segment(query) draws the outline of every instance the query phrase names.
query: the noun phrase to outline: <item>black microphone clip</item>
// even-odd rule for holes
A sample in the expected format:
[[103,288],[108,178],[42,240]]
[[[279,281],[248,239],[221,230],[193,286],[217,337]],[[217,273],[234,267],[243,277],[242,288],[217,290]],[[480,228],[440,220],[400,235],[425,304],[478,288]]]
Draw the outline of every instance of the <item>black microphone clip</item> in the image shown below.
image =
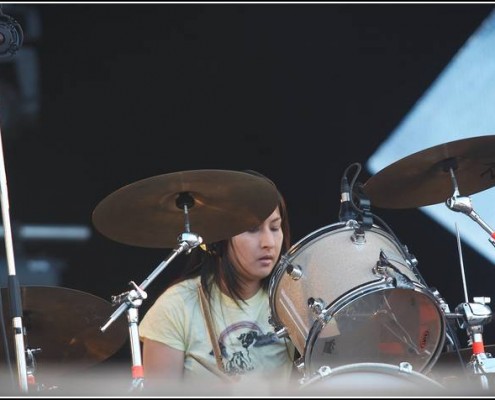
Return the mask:
[[351,199],[351,190],[346,176],[343,176],[341,183],[341,198],[340,202],[341,202],[339,213],[339,221],[344,222],[351,220],[356,220],[356,214],[352,208]]

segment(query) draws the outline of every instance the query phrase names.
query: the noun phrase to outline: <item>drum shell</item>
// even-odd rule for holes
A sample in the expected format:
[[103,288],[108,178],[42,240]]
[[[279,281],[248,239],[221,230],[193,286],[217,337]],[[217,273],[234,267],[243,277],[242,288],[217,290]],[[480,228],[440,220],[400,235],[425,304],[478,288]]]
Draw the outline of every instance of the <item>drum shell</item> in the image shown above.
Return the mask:
[[[308,235],[289,249],[275,268],[269,287],[273,325],[278,329],[284,328],[300,354],[304,356],[304,367],[306,375],[313,373],[322,365],[329,365],[333,367],[350,363],[373,362],[396,364],[403,361],[410,362],[414,369],[420,371],[430,369],[438,356],[444,341],[445,325],[443,314],[437,301],[410,266],[406,254],[391,235],[376,225],[364,231],[364,236],[356,237],[356,232],[362,233],[355,225],[339,223],[324,227]],[[409,349],[400,349],[394,356],[382,351],[384,331],[391,329],[382,326],[381,321],[371,321],[383,313],[379,306],[384,302],[391,302],[393,307],[388,319],[399,316],[400,320],[392,330],[399,330],[400,335],[410,336],[409,343],[417,354],[409,354]],[[376,271],[382,251],[391,260],[389,269],[406,284],[402,285]],[[315,299],[322,302],[323,313],[319,314],[307,304]],[[329,336],[338,338],[333,349],[327,352]],[[336,325],[337,320],[346,327],[345,338]],[[300,277],[288,273],[293,268],[300,270]],[[387,320],[385,325],[392,323]]]

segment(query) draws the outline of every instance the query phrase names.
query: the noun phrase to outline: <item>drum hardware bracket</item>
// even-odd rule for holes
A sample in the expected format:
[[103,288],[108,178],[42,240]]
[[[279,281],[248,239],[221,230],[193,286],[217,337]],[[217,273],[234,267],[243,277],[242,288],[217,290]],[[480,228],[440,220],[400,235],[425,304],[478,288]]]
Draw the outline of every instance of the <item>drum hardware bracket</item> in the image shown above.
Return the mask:
[[467,329],[471,332],[482,332],[482,326],[490,322],[492,318],[492,313],[490,307],[486,303],[491,300],[488,298],[475,297],[473,303],[462,303],[456,307],[455,311],[462,316],[463,322],[460,322],[459,325],[461,329]]
[[403,265],[399,260],[392,256],[387,255],[383,249],[380,252],[380,258],[377,262],[376,266],[373,271],[377,274],[383,275],[387,283],[392,283],[396,287],[400,288],[413,289],[414,287],[412,281],[398,270],[390,261],[400,262]]
[[[305,366],[304,360],[304,356],[302,356],[300,357],[294,361],[294,366],[295,366],[297,371],[301,373],[305,374],[304,370]],[[299,382],[300,382],[306,378],[303,378],[305,377],[301,378]]]
[[408,247],[405,245],[403,245],[403,248],[406,255],[406,262],[410,265],[408,265],[410,269],[413,269],[417,267],[418,263],[419,263],[417,259],[413,254],[409,252]]
[[490,235],[489,242],[495,247],[495,231],[492,230],[488,224],[485,223],[481,218],[474,210],[472,204],[471,198],[468,196],[461,196],[459,191],[457,181],[452,167],[449,168],[451,176],[452,184],[454,188],[454,192],[452,196],[445,201],[446,206],[450,209],[456,212],[460,212],[468,216],[477,223]]
[[331,374],[333,370],[328,366],[324,365],[319,367],[317,371],[313,375],[312,377],[304,377],[299,380],[300,386],[301,384],[300,388],[303,388]]
[[490,353],[486,353],[482,352],[484,353],[473,354],[470,361],[467,365],[471,372],[478,376],[479,376],[482,389],[486,390],[489,389],[489,383],[486,374],[491,374],[495,373],[495,360]]
[[358,225],[357,227],[353,225],[354,231],[354,232],[351,237],[351,241],[355,244],[358,245],[362,245],[366,243],[365,231],[362,227]]
[[414,289],[414,286],[412,281],[400,272],[395,270],[397,269],[393,265],[392,268],[391,266],[393,272],[395,283],[395,284],[397,288],[406,289]]
[[279,338],[288,338],[289,336],[287,327],[283,327],[275,330],[275,335]]
[[413,369],[412,365],[408,362],[400,362],[399,365],[399,370],[402,372],[410,373],[414,370]]
[[[459,313],[452,313],[448,304],[445,300],[440,294],[437,288],[433,287],[428,288],[439,304],[440,308],[444,314],[446,319],[453,319],[462,318],[463,314]],[[446,338],[448,341],[447,348],[451,351],[455,351],[456,347],[454,340],[450,334],[446,332]]]
[[448,304],[442,296],[436,287],[430,287],[429,289],[430,291],[437,300],[440,306],[440,307],[445,314],[449,314],[450,312],[450,308]]
[[472,345],[473,353],[471,359],[467,365],[473,374],[480,376],[481,385],[483,389],[488,389],[488,381],[485,373],[495,373],[495,360],[490,353],[485,353],[484,348],[482,334],[483,330],[483,326],[491,321],[492,317],[491,309],[487,304],[492,300],[488,297],[473,297],[473,303],[461,303],[455,308],[456,313],[462,316],[463,322],[458,322],[460,327],[467,330],[471,347]]
[[469,196],[456,196],[454,195],[446,200],[446,204],[448,208],[454,211],[464,213],[477,223],[490,235],[489,240],[490,243],[495,246],[495,233],[481,218],[474,210],[472,206],[472,202]]
[[289,264],[286,269],[285,271],[293,280],[297,280],[301,278],[303,274],[302,271],[301,267],[298,265],[294,266],[293,264]]
[[274,334],[279,338],[289,338],[289,335],[288,328],[279,324],[275,323],[274,319],[272,315],[270,315],[268,319],[269,324],[273,326],[274,328]]
[[185,254],[189,254],[192,250],[200,244],[202,243],[202,238],[197,235],[197,234],[188,231],[182,233],[178,236],[177,241],[180,243],[184,243],[185,253]]
[[[399,263],[412,270],[418,278],[419,279],[420,277],[416,271],[415,270],[418,264],[418,261],[414,255],[410,253],[407,246],[405,245],[401,245],[402,249],[404,252],[405,257],[404,258],[405,264],[403,261],[400,257],[394,256],[396,255],[385,254],[386,258]],[[385,250],[380,250],[383,251]]]
[[353,219],[346,221],[345,226],[356,229],[360,228],[360,225],[358,221],[356,220]]
[[403,262],[403,260],[399,257],[398,257],[393,254],[387,253],[384,249],[380,249],[380,256],[379,263],[387,264],[389,266],[394,267],[391,263],[391,261],[399,263],[408,268],[409,268],[409,264]]
[[111,296],[112,304],[119,305],[123,302],[127,302],[130,306],[136,307],[141,305],[143,300],[147,298],[147,293],[138,286],[133,280],[128,283],[134,288],[131,290],[123,293],[119,295]]
[[326,303],[323,299],[310,297],[308,300],[308,305],[311,310],[314,314],[318,320],[326,323],[326,315],[325,311]]

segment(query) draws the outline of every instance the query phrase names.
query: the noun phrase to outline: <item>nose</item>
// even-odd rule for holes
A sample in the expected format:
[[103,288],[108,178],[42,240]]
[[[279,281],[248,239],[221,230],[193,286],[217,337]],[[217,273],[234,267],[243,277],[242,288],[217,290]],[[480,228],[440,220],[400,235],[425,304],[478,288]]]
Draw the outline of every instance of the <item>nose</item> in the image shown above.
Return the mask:
[[275,246],[275,240],[273,232],[269,229],[262,229],[260,235],[260,244],[262,248],[270,248]]

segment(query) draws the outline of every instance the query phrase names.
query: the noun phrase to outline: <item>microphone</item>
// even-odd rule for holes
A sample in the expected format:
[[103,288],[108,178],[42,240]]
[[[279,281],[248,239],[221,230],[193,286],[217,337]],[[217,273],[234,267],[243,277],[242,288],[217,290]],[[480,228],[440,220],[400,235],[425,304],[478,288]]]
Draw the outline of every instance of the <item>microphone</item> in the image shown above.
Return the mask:
[[344,174],[341,181],[341,198],[340,202],[341,202],[339,213],[339,221],[346,222],[357,217],[352,207],[351,200],[350,186],[348,182],[347,178]]

